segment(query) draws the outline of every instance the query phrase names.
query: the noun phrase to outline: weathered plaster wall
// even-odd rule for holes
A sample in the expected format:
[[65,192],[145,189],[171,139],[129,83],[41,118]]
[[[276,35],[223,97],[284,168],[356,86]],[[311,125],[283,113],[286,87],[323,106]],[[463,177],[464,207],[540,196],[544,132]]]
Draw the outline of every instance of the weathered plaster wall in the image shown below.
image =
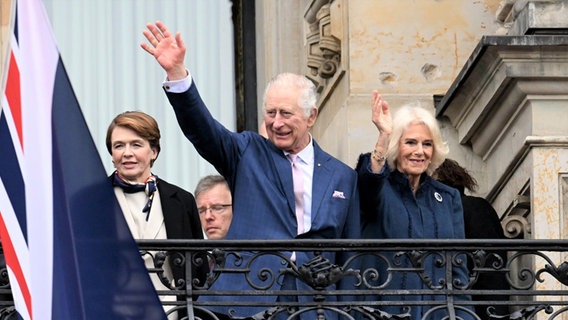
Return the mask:
[[[534,239],[568,239],[568,225],[565,220],[568,213],[564,201],[567,199],[568,187],[567,179],[568,175],[568,148],[561,149],[551,146],[545,147],[533,148],[532,152],[533,162],[532,171],[531,192],[534,194],[531,209],[533,217],[531,232]],[[549,275],[543,275],[544,282],[535,284],[540,289],[566,290],[566,286],[555,280]],[[554,261],[565,261],[568,257],[567,253],[554,252],[547,255]],[[535,261],[536,268],[542,268],[551,262],[540,259]],[[562,297],[561,300],[568,301],[568,297]],[[567,319],[568,317],[565,316],[560,319]]]
[[[337,21],[343,22],[335,32],[342,42],[342,64],[345,68],[345,73],[338,86],[346,89],[333,92],[333,98],[326,101],[313,134],[322,146],[349,165],[354,165],[359,154],[370,150],[375,143],[376,130],[370,119],[370,102],[372,90],[379,90],[391,104],[393,111],[405,103],[417,100],[425,107],[433,111],[434,105],[433,96],[444,94],[483,35],[497,33],[502,26],[495,17],[500,1],[496,0],[479,1],[393,0],[374,1],[370,0],[347,1],[335,0],[331,5],[340,8],[332,12],[332,20],[337,27]],[[474,161],[461,152],[462,146],[457,145],[452,148],[457,161]],[[339,11],[345,18],[334,17]]]
[[562,194],[566,195],[566,177],[568,174],[568,149],[561,149],[551,146],[547,147],[534,148],[532,151],[533,159],[533,177],[531,191],[537,196],[533,197],[533,201],[531,210],[534,217],[532,232],[534,238],[541,239],[567,239],[568,235],[567,230],[568,226],[564,220],[568,212],[564,212],[563,202],[558,199],[564,200],[568,198],[559,196]]
[[349,68],[352,93],[367,93],[375,88],[386,94],[443,94],[461,69],[482,35],[495,33],[500,26],[496,21],[495,14],[500,1],[496,0],[479,1],[395,0],[386,0],[349,1]]

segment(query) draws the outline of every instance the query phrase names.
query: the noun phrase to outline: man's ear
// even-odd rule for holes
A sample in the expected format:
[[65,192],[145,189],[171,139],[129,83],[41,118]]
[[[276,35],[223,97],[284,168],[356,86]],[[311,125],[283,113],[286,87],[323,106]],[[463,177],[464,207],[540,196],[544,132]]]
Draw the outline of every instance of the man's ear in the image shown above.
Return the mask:
[[308,118],[308,127],[310,127],[310,128],[314,125],[318,115],[318,111],[317,107],[315,107],[311,109],[310,115]]

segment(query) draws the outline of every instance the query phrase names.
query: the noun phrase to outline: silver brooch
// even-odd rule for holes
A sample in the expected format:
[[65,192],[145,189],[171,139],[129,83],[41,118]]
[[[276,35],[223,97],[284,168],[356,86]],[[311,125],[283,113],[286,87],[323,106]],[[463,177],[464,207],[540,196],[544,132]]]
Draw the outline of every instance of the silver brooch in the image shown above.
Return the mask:
[[439,202],[443,202],[441,201],[443,200],[441,195],[437,192],[435,192],[434,195],[435,199]]

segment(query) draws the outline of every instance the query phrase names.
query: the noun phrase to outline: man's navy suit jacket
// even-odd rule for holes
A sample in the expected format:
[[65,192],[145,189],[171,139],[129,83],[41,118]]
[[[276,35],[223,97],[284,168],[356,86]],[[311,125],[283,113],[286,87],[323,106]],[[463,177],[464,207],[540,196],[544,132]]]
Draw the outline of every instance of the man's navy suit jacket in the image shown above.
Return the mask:
[[[165,92],[173,107],[179,124],[184,134],[192,143],[201,156],[213,165],[227,180],[233,196],[233,219],[226,239],[293,239],[297,237],[297,233],[291,164],[282,151],[268,140],[254,132],[235,133],[227,129],[213,118],[202,100],[194,83],[183,93]],[[310,230],[301,238],[328,239],[360,239],[359,199],[357,188],[357,176],[354,170],[322,150],[314,140],[314,163],[311,220]],[[223,274],[213,286],[214,289],[227,290],[238,290],[251,289],[242,274]],[[269,268],[278,274],[278,270],[283,268],[282,260],[275,257],[264,257],[251,264],[250,276],[257,279],[257,272],[262,268]],[[346,258],[346,254],[338,253],[325,256],[332,262],[342,266]],[[313,257],[313,253],[297,252],[296,264],[300,265],[308,261]],[[261,283],[277,290],[280,285],[270,279]],[[229,301],[236,301],[238,297],[202,297],[217,300],[225,298]],[[276,300],[275,296],[269,297],[257,297],[266,301]],[[298,280],[296,286],[300,289],[308,288]],[[241,310],[246,315],[251,315],[255,310]],[[299,301],[312,299],[301,296]]]

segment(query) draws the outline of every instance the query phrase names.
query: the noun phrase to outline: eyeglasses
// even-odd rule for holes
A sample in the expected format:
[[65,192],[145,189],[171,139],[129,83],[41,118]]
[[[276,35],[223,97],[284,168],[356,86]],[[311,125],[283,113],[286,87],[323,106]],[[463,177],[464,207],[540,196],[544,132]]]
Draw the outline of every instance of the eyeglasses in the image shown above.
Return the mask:
[[210,211],[215,214],[220,214],[224,212],[226,208],[232,206],[231,204],[214,204],[216,205],[212,205],[209,207],[199,207],[198,209],[198,213],[201,215],[205,214],[208,210],[212,210]]

